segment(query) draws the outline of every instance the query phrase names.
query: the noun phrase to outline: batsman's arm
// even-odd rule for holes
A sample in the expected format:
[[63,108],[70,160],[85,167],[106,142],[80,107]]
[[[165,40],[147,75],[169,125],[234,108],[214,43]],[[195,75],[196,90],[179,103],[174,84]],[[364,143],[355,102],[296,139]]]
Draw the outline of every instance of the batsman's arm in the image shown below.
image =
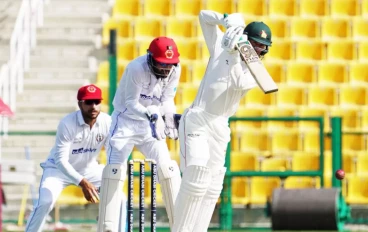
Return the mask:
[[215,49],[217,40],[222,38],[223,33],[218,26],[218,25],[222,25],[223,15],[214,11],[208,10],[201,10],[199,16],[199,20],[201,28],[207,47],[208,48],[211,55],[212,55]]
[[54,156],[55,160],[55,163],[58,169],[65,175],[71,179],[74,184],[79,185],[80,182],[83,178],[83,176],[78,173],[69,162],[70,148],[72,144],[73,140],[72,131],[66,126],[64,122],[60,122],[58,128],[57,128],[55,152]]

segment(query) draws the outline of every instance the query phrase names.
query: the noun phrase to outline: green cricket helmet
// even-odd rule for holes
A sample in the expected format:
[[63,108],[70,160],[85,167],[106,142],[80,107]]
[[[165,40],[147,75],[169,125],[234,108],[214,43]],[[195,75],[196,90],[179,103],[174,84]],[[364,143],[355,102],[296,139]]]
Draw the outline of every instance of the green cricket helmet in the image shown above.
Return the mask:
[[265,55],[268,51],[268,47],[271,46],[272,42],[271,37],[272,39],[272,34],[270,29],[265,23],[256,21],[247,25],[244,30],[243,34],[246,34],[248,37],[248,39],[251,39],[259,43],[263,44],[267,46],[265,51],[263,51],[261,55]]

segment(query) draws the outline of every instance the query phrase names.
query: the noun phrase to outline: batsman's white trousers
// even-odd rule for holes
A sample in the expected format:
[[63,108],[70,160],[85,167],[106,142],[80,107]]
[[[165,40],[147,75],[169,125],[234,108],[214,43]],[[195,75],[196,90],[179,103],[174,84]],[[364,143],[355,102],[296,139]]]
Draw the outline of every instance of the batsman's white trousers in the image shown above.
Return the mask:
[[169,162],[171,160],[169,151],[165,140],[158,140],[152,137],[152,131],[148,120],[137,120],[129,118],[122,112],[114,111],[112,115],[112,122],[110,132],[110,137],[108,153],[108,164],[125,164],[135,145],[135,147],[148,159],[155,159],[159,167],[161,163]]
[[[63,189],[69,185],[73,184],[71,180],[66,176],[57,168],[44,168],[43,173],[40,184],[39,191],[39,198],[30,216],[29,216],[26,228],[26,232],[40,232],[45,222],[45,220],[48,215],[53,208],[55,203]],[[98,165],[93,167],[89,168],[82,172],[80,174],[95,186],[99,188],[101,184],[102,172],[105,165]]]
[[193,107],[186,110],[181,118],[179,128],[180,152],[181,153],[180,160],[180,168],[182,172],[190,165],[203,166],[208,167],[212,170],[218,170],[224,167],[227,146],[230,139],[230,129],[228,125],[228,118],[209,114],[202,109],[197,107]]

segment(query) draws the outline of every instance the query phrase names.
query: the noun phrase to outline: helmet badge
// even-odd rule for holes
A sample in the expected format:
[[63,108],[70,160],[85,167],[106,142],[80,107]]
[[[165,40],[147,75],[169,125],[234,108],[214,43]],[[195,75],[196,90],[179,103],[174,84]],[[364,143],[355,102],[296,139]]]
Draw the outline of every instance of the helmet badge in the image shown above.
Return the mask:
[[267,38],[267,34],[263,29],[260,34],[261,37],[266,39]]
[[167,50],[165,51],[165,55],[167,59],[172,59],[174,55],[174,53],[172,49],[172,46],[167,46]]

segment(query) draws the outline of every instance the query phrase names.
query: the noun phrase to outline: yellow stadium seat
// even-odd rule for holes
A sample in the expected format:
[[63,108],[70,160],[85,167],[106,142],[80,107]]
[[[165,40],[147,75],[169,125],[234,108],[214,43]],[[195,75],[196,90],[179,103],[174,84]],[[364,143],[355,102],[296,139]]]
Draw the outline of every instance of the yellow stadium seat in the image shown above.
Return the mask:
[[[300,106],[299,111],[299,117],[323,117],[324,119],[324,130],[328,130],[330,128],[328,111],[325,106],[319,107]],[[300,121],[299,123],[299,127],[301,131],[319,131],[319,123],[315,121]]]
[[175,3],[175,15],[180,16],[189,16],[198,17],[198,15],[201,9],[203,9],[203,5],[202,0],[176,0]]
[[312,188],[320,188],[320,178],[318,177],[300,177],[293,176],[285,178],[284,187],[286,189],[293,189]]
[[318,106],[324,106],[333,105],[337,104],[337,92],[336,88],[331,86],[327,86],[311,85],[308,90],[308,105],[313,107]]
[[359,14],[360,14],[359,9],[359,0],[331,0],[330,3],[330,7],[331,11],[330,14],[332,17],[347,16],[355,16]]
[[347,195],[345,199],[348,204],[367,204],[368,202],[368,176],[356,176],[352,175],[354,176],[348,176],[347,179]]
[[367,151],[363,151],[358,153],[356,159],[356,171],[358,176],[368,176],[368,155]]
[[240,133],[240,150],[244,152],[259,152],[259,151],[263,152],[268,151],[270,150],[269,137],[268,132],[263,130],[259,130],[255,129],[256,130],[251,130]]
[[177,45],[179,53],[180,53],[180,59],[183,60],[197,60],[202,58],[201,55],[201,50],[200,50],[202,45],[200,42],[194,39],[176,39],[175,41]]
[[297,4],[295,0],[269,0],[269,15],[272,16],[276,15],[277,16],[291,16],[296,15],[297,11]]
[[330,41],[327,46],[327,59],[330,61],[347,61],[356,59],[357,54],[356,53],[356,46],[357,46],[354,41],[348,40],[350,41]]
[[367,27],[368,29],[368,19],[363,17],[354,17],[352,22],[352,38],[356,41],[363,41],[368,39],[368,32]]
[[135,39],[147,38],[152,40],[155,37],[162,36],[163,34],[163,29],[162,20],[160,19],[155,18],[151,17],[138,17],[134,19],[133,23],[133,27],[134,35]]
[[114,18],[118,18],[130,16],[135,16],[142,15],[142,5],[140,0],[116,0],[112,10],[112,14]]
[[257,87],[247,92],[245,99],[245,105],[249,107],[252,106],[256,106],[269,105],[273,103],[273,100],[274,94],[264,94],[262,90],[258,87]]
[[97,76],[97,82],[99,83],[108,82],[109,80],[109,63],[108,61],[104,61],[99,64],[99,66]]
[[[191,83],[195,84],[196,85],[200,84],[204,76],[207,66],[207,62],[199,60],[195,60],[197,61],[190,62],[188,65],[188,73],[187,75]],[[179,52],[180,54],[180,51]]]
[[300,16],[305,17],[315,16],[318,17],[323,16],[328,14],[328,0],[300,0],[299,7]]
[[191,77],[187,75],[191,74],[189,72],[189,66],[191,62],[185,61],[182,62],[180,62],[181,69],[180,84],[183,83],[190,83],[191,81]]
[[271,158],[267,158],[262,160],[261,163],[261,171],[286,171],[288,168],[288,160],[284,157],[273,157]]
[[[266,113],[267,117],[291,117],[296,116],[297,112],[297,110],[293,107],[287,107],[273,106],[269,106]],[[281,130],[291,128],[296,125],[296,122],[292,121],[267,121],[267,129],[270,130]]]
[[354,174],[354,176],[357,172],[357,168],[358,152],[354,151],[344,151],[342,154],[342,159],[343,157],[342,163],[342,167],[341,167],[347,175]]
[[361,7],[362,16],[367,16],[368,14],[368,0],[362,0]]
[[229,14],[235,12],[235,8],[234,4],[232,0],[206,0],[205,5],[205,9],[212,10],[218,12],[225,12]]
[[315,64],[310,62],[296,61],[289,61],[287,64],[287,68],[286,77],[287,83],[306,84],[311,83],[316,81],[316,74],[317,68]]
[[360,129],[359,118],[359,113],[358,108],[354,107],[348,107],[334,106],[330,108],[330,115],[331,117],[335,116],[342,117],[342,125],[343,131],[353,131],[358,130]]
[[279,91],[275,93],[277,105],[280,106],[294,106],[301,105],[305,104],[305,91],[306,91],[304,86],[297,86],[279,85]]
[[272,153],[288,154],[289,152],[294,151],[300,150],[301,147],[300,140],[299,132],[294,130],[282,130],[278,131],[274,131],[270,134],[272,139],[271,140]]
[[351,62],[349,68],[349,72],[350,82],[353,84],[361,84],[366,85],[368,82],[368,71],[367,73],[368,62]]
[[70,185],[65,188],[64,189],[58,198],[56,203],[60,205],[66,205],[64,204],[73,205],[84,205],[89,203],[85,198],[82,190],[79,186],[71,185]]
[[326,55],[326,43],[325,43],[321,41],[298,41],[297,43],[296,41],[295,56],[296,60],[300,61],[303,60],[308,60],[306,61],[315,60],[321,60],[325,59]]
[[107,81],[102,81],[100,82],[96,82],[96,85],[101,89],[102,93],[102,104],[104,104],[108,105],[109,93],[109,82]]
[[359,134],[343,134],[342,139],[342,146],[343,152],[356,151],[362,151],[366,149],[365,142],[366,138],[365,135]]
[[106,22],[103,23],[102,38],[102,42],[104,46],[108,45],[110,41],[110,30],[112,29],[116,29],[117,31],[117,37],[129,38],[132,34],[132,29],[130,20],[128,19],[109,18]]
[[193,86],[187,86],[183,89],[181,89],[182,91],[181,93],[182,97],[182,101],[181,101],[183,106],[188,107],[192,104],[197,94],[198,88],[199,87]]
[[107,163],[107,156],[106,151],[105,149],[101,149],[101,150],[98,156],[98,163],[101,164],[106,165]]
[[263,204],[263,205],[268,201],[269,201],[272,196],[272,193],[274,189],[279,187],[281,186],[281,182],[280,178],[276,177],[253,177],[251,178],[250,197],[250,203],[253,204]]
[[257,158],[255,154],[251,152],[242,152],[232,151],[230,155],[231,159],[230,164],[230,170],[233,171],[243,171],[247,170],[249,171],[253,171],[257,169]]
[[194,20],[190,18],[182,17],[172,16],[166,18],[164,24],[165,24],[165,28],[166,36],[169,37],[173,38],[190,37],[194,37],[195,35],[195,20]]
[[304,131],[306,132],[302,132],[300,136],[301,136],[302,140],[301,143],[302,141],[303,150],[307,152],[313,152],[318,153],[320,150],[320,140],[319,131]]
[[337,39],[348,38],[350,35],[350,23],[349,19],[343,18],[335,18],[327,17],[322,19],[322,30],[321,28],[322,33],[321,36],[324,41],[330,41],[333,39]]
[[[260,117],[265,116],[265,110],[264,110],[261,108],[239,107],[237,111],[235,116],[238,117]],[[232,122],[232,124],[235,124],[235,129],[238,131],[246,131],[250,129],[248,128],[261,128],[262,126],[265,122],[259,121],[243,121],[237,120],[239,121]]]
[[272,45],[269,49],[269,53],[265,56],[265,60],[267,61],[272,60],[289,60],[294,58],[294,53],[295,47],[294,43],[289,40],[278,40],[277,43],[272,44]]
[[[288,38],[288,21],[286,18],[282,17],[272,17],[264,16],[259,19],[259,21],[262,21],[270,27],[272,34],[272,38]],[[273,46],[277,43],[273,44],[272,45],[271,50],[273,47]]]
[[320,36],[320,30],[318,20],[313,18],[309,18],[295,17],[290,22],[290,34],[292,39],[294,40],[305,39],[309,39],[316,38]]
[[368,42],[364,41],[360,42],[359,41],[357,52],[358,50],[358,57],[359,61],[367,62],[368,60]]
[[279,62],[265,61],[264,64],[267,70],[271,76],[272,78],[276,83],[285,82],[285,65],[283,62]]
[[118,74],[117,79],[118,83],[119,83],[121,79],[126,67],[130,61],[126,60],[118,60]]
[[177,140],[169,139],[167,136],[166,142],[170,151],[171,152],[177,154],[179,154],[180,150],[179,140]]
[[117,58],[123,60],[132,60],[136,58],[137,44],[136,46],[135,40],[131,39],[126,39],[124,40],[119,40],[117,46]]
[[157,17],[164,16],[168,16],[173,14],[173,4],[172,6],[173,1],[169,0],[144,0],[143,7],[144,15],[147,16],[153,16]]
[[238,0],[236,6],[236,12],[240,12],[245,15],[254,16],[259,16],[266,15],[267,9],[267,5],[265,0]]
[[249,204],[250,200],[250,182],[248,177],[235,177],[231,179],[232,185],[232,203],[235,204],[245,205]]
[[324,177],[323,175],[324,181],[324,186],[327,187],[331,187],[332,185],[332,152],[330,151],[325,151],[324,154]]
[[294,153],[292,157],[292,171],[315,171],[319,170],[319,166],[320,162],[319,163],[320,158],[320,154],[317,152],[308,152],[298,151]]
[[323,84],[335,84],[340,83],[347,82],[348,78],[348,65],[344,63],[341,63],[323,62],[318,65],[318,69],[317,74],[318,83]]
[[340,87],[340,105],[343,106],[358,106],[358,105],[362,106],[366,104],[367,102],[367,94],[366,87],[364,86],[351,86],[347,84]]
[[361,107],[361,129],[364,131],[368,131],[368,108],[366,107]]
[[[152,41],[153,38],[145,38],[143,39],[135,40],[137,45],[137,52],[138,52],[137,56],[141,56],[147,54],[147,49],[148,51],[149,46]],[[180,51],[179,52],[180,54]]]

